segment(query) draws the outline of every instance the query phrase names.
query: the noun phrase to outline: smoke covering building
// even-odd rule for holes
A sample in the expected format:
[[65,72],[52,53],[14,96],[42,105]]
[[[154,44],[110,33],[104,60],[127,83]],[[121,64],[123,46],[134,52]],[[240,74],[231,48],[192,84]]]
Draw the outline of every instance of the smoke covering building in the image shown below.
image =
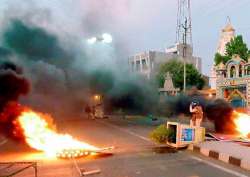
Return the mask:
[[[129,57],[128,61],[130,70],[132,72],[138,73],[144,76],[149,79],[153,78],[155,75],[159,70],[160,65],[169,61],[172,59],[183,61],[183,44],[177,44],[168,48],[167,48],[165,52],[159,51],[148,51],[141,53],[136,54],[130,57]],[[187,45],[186,52],[186,59],[187,63],[193,64],[200,73],[202,72],[201,65],[201,58],[199,57],[193,56],[193,48],[189,45]]]

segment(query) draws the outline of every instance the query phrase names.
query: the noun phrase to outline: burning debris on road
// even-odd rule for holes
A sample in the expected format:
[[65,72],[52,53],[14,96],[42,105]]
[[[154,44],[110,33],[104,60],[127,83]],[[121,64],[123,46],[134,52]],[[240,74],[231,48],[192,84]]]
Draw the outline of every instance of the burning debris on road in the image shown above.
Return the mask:
[[[70,36],[66,43],[56,34],[45,28],[20,18],[12,18],[6,23],[6,27],[1,31],[2,40],[0,46],[0,131],[7,137],[25,141],[30,147],[54,156],[63,156],[64,152],[73,155],[80,150],[79,155],[94,152],[101,152],[103,149],[98,148],[77,140],[67,134],[61,134],[57,133],[51,119],[46,115],[31,110],[49,113],[54,117],[61,119],[70,118],[82,114],[84,106],[88,103],[88,98],[95,93],[101,94],[105,98],[105,102],[110,112],[121,108],[126,111],[148,112],[151,111],[151,103],[157,99],[150,93],[154,88],[144,82],[138,82],[137,79],[131,76],[124,78],[124,74],[126,70],[117,69],[119,65],[113,60],[114,50],[106,56],[106,51],[102,50],[98,53],[105,53],[98,55],[89,55],[89,48],[85,46],[80,41],[75,41],[74,35]],[[100,62],[100,58],[105,59],[106,67]],[[20,101],[19,98],[24,95],[28,95]]]
[[[11,109],[11,118],[9,124],[13,127],[8,131],[12,131],[12,134],[15,138],[22,139],[27,143],[27,145],[36,150],[44,152],[48,157],[54,157],[66,159],[84,157],[90,155],[94,155],[100,153],[102,153],[107,150],[113,149],[112,147],[108,148],[99,148],[78,140],[74,138],[68,134],[60,134],[56,132],[56,127],[53,123],[53,118],[49,115],[36,112],[26,107],[21,106],[20,104],[15,104],[13,103],[6,106],[5,110]],[[15,112],[17,114],[13,114],[13,110],[19,110]],[[3,122],[3,117],[1,117],[1,123]],[[4,112],[0,115],[3,116]],[[3,125],[7,125],[6,123]]]
[[37,150],[45,152],[49,156],[56,157],[54,156],[66,158],[77,157],[87,155],[92,151],[96,151],[101,150],[98,148],[81,141],[75,139],[68,134],[61,134],[57,133],[55,129],[55,125],[53,125],[52,118],[48,115],[47,115],[28,110],[21,113],[21,114],[17,119],[17,121],[23,131],[26,143],[31,147]]
[[112,147],[108,148],[98,148],[82,141],[77,140],[68,134],[60,134],[56,132],[56,127],[53,123],[53,119],[47,114],[44,114],[33,111],[31,109],[17,105],[23,109],[19,109],[18,113],[12,121],[11,125],[13,125],[12,131],[15,137],[23,138],[27,145],[36,150],[44,152],[48,157],[54,157],[68,159],[73,158],[77,158],[86,156],[91,155],[95,155],[99,153],[103,153],[104,151],[112,149]]
[[233,113],[233,117],[237,132],[241,133],[240,134],[243,138],[247,138],[250,139],[250,116],[246,114],[242,113],[241,113],[234,111]]
[[53,123],[53,119],[48,115],[47,115],[33,111],[32,110],[17,103],[19,97],[28,93],[30,85],[28,80],[23,77],[21,68],[10,62],[4,62],[0,67],[0,131],[8,137],[16,139],[23,140],[32,148],[37,150],[45,152],[47,155],[61,158],[80,157],[88,155],[101,150],[98,148],[77,140],[73,138],[67,134],[57,134],[55,126]]

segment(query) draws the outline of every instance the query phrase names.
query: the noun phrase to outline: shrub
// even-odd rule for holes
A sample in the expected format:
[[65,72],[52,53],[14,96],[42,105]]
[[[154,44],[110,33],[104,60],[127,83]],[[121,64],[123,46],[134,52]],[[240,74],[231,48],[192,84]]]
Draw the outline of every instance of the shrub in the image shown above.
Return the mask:
[[164,144],[162,143],[166,143],[167,139],[170,137],[171,137],[172,134],[170,130],[168,129],[167,129],[166,125],[163,124],[159,126],[150,133],[150,138],[157,143]]

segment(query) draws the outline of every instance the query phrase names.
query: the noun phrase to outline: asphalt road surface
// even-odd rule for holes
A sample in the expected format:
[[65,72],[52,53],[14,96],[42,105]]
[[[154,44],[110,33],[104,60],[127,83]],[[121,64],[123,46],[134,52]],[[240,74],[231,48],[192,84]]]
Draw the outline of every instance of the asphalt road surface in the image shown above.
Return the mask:
[[[201,156],[185,150],[180,151],[176,151],[159,148],[148,139],[148,134],[155,126],[122,119],[117,117],[112,118],[103,120],[92,120],[82,119],[71,121],[59,122],[59,128],[60,132],[66,132],[81,140],[93,145],[100,147],[105,147],[114,146],[113,155],[109,155],[77,159],[75,164],[72,160],[67,160],[49,159],[42,154],[35,151],[22,144],[10,141],[0,144],[0,162],[7,161],[38,161],[38,177],[75,177],[79,176],[78,169],[89,171],[92,170],[101,170],[100,174],[92,175],[92,177],[243,177],[250,176],[250,173],[241,169],[212,159]],[[16,177],[34,177],[34,169],[30,168]],[[0,177],[1,175],[1,165],[0,167]],[[2,137],[0,141],[4,141]]]

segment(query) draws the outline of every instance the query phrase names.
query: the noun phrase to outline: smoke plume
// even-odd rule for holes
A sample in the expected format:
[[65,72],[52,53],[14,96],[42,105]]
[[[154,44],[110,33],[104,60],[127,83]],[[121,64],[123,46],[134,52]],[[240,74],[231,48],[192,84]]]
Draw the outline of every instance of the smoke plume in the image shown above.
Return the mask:
[[[157,93],[153,85],[144,81],[141,77],[129,74],[127,67],[121,68],[121,63],[124,67],[124,61],[119,59],[119,52],[116,52],[116,46],[101,44],[97,44],[94,46],[88,46],[75,38],[74,33],[64,38],[60,34],[56,34],[43,27],[39,26],[24,19],[16,18],[11,18],[6,25],[2,34],[2,40],[0,53],[3,60],[14,61],[20,65],[23,69],[23,73],[28,80],[30,80],[31,90],[28,96],[21,99],[21,103],[30,106],[39,111],[51,113],[53,116],[61,118],[73,118],[80,115],[84,112],[84,107],[89,104],[89,101],[95,93],[103,96],[106,110],[110,113],[120,109],[127,112],[148,113],[153,111],[151,105],[156,102]],[[14,82],[18,86],[23,83]]]
[[165,103],[166,107],[167,107],[173,111],[171,113],[176,115],[181,114],[185,114],[189,116],[191,116],[189,109],[190,104],[194,101],[199,103],[202,106],[204,114],[204,117],[207,118],[213,122],[214,122],[216,132],[231,133],[233,133],[235,129],[234,124],[232,118],[233,109],[229,103],[223,100],[219,99],[213,100],[209,100],[199,95],[196,94],[188,96],[186,95],[181,95],[177,97],[168,98]]
[[23,77],[21,68],[12,63],[7,63],[7,62],[0,65],[0,110],[2,111],[6,104],[11,101],[12,101],[16,102],[21,95],[26,95],[29,91],[29,83],[27,79]]
[[17,102],[20,96],[28,94],[30,87],[29,81],[24,77],[22,73],[22,69],[14,64],[9,62],[5,62],[0,65],[0,120],[0,133],[2,133],[9,137],[17,137],[19,134],[14,122],[15,118],[19,115],[22,109],[22,108]]
[[235,125],[232,118],[233,118],[232,113],[233,113],[233,109],[229,103],[224,100],[219,99],[208,103],[206,107],[205,106],[206,115],[209,119],[214,121],[216,131],[220,132],[235,133],[234,131],[235,129]]

